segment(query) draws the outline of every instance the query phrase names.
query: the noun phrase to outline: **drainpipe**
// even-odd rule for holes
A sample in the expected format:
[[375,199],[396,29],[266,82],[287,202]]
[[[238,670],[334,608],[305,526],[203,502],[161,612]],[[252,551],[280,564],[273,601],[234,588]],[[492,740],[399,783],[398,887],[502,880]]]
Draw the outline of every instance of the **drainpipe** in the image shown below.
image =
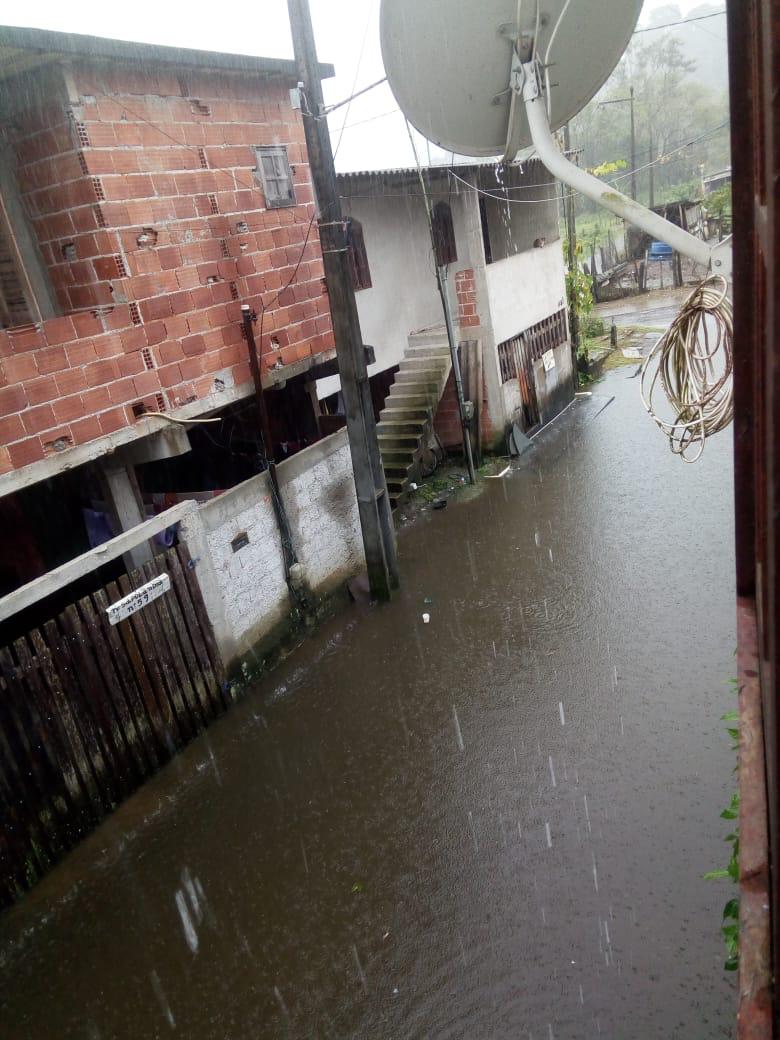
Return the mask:
[[295,551],[289,519],[281,496],[274,457],[273,445],[261,377],[261,373],[253,327],[257,317],[248,304],[243,304],[241,308],[243,325],[249,354],[249,362],[255,390],[255,397],[258,409],[261,459],[266,465],[269,476],[273,506],[280,537],[286,582],[296,608],[303,612],[307,611],[309,605],[303,587],[302,569]]

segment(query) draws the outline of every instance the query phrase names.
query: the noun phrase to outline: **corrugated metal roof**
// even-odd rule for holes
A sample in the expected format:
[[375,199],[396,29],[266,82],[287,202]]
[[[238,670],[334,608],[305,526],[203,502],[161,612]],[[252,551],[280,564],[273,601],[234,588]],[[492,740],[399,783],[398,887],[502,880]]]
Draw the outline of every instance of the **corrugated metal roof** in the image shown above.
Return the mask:
[[[9,77],[50,62],[54,56],[87,58],[223,70],[259,74],[277,73],[293,80],[297,79],[297,67],[293,60],[233,54],[134,42],[84,35],[29,28],[0,26],[0,79]],[[322,78],[334,76],[334,67],[328,64],[320,64]]]

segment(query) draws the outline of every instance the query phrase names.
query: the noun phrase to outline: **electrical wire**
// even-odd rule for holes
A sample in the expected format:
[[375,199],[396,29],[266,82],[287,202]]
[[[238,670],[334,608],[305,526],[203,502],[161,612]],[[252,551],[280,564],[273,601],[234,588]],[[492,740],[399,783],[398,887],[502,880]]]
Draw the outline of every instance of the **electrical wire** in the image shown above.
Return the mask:
[[348,119],[352,101],[356,94],[356,88],[361,66],[370,23],[373,15],[375,4],[371,4],[366,21],[353,82],[351,93],[346,103],[346,111],[337,143],[333,155],[333,159],[334,163],[342,142],[343,135]]
[[[707,438],[726,428],[733,419],[733,313],[726,279],[716,274],[702,281],[686,299],[679,314],[651,350],[641,367],[640,394],[644,407],[668,439],[671,451],[687,463],[694,463],[702,456]],[[657,396],[662,391],[674,414],[674,421],[661,417],[656,404]]]
[[725,9],[717,12],[666,23],[660,25],[647,27],[634,30],[633,35],[635,35],[647,32],[660,30],[675,26],[689,24],[719,16],[726,15]]

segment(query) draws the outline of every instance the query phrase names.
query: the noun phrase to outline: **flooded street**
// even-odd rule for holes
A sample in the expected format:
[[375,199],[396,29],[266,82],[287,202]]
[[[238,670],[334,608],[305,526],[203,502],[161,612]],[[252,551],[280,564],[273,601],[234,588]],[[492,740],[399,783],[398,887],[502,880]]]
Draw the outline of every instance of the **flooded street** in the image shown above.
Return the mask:
[[15,908],[0,918],[0,1019],[5,1040],[185,1037],[195,1040],[254,1038],[594,1038],[707,1038],[731,1036],[735,991],[723,971],[720,913],[729,886],[701,878],[728,858],[720,810],[731,795],[733,760],[720,716],[735,705],[733,526],[730,435],[717,436],[694,467],[677,460],[641,407],[633,368],[614,371],[543,433],[506,479],[486,481],[482,495],[426,514],[399,535],[403,588],[388,608],[350,608],[328,623],[240,704],[142,789]]

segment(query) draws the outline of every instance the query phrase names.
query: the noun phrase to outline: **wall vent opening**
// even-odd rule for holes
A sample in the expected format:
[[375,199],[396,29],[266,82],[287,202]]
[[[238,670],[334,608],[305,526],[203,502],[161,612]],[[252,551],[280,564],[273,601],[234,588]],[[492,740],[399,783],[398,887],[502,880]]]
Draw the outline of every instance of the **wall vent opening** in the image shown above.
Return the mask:
[[191,111],[195,114],[207,117],[211,115],[211,110],[209,106],[197,99],[191,99]]
[[105,201],[106,198],[101,179],[98,177],[93,177],[92,180],[93,187],[98,201]]
[[113,257],[118,277],[122,278],[128,276],[128,272],[123,255],[118,254]]
[[99,205],[95,205],[93,209],[94,214],[97,225],[100,228],[105,228],[108,226],[104,215],[102,209]]
[[141,355],[147,370],[153,370],[155,367],[153,358],[150,349],[147,347],[141,349]]
[[130,317],[133,324],[138,325],[142,324],[141,314],[137,302],[130,302],[129,307]]
[[81,172],[86,175],[89,175],[89,170],[84,153],[83,151],[78,151],[78,159],[80,166]]
[[76,123],[76,127],[78,142],[82,147],[90,147],[90,141],[86,124],[79,122]]
[[212,214],[217,214],[220,212],[217,198],[215,194],[208,194],[208,199]]
[[204,148],[200,147],[198,149],[198,154],[201,167],[205,169],[209,169],[209,164],[207,156]]

